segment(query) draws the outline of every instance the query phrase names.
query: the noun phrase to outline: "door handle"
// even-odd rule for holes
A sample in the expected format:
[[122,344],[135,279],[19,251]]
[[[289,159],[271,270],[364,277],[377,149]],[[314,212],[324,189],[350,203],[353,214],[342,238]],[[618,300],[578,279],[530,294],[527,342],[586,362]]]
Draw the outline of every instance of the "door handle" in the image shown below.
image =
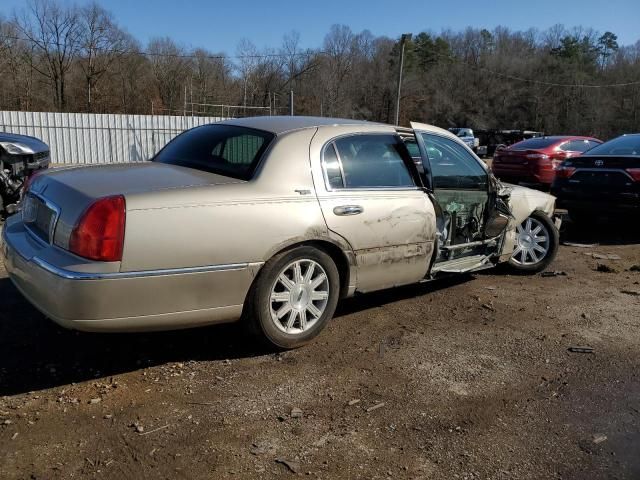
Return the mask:
[[360,214],[364,211],[364,207],[357,205],[346,205],[342,206],[338,206],[333,209],[334,214],[338,216],[347,216]]

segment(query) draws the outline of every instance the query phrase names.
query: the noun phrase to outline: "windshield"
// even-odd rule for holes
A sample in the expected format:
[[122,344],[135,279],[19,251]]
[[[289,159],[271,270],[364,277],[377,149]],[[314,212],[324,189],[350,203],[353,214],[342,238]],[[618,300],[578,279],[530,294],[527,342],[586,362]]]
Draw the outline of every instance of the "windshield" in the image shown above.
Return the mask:
[[226,125],[217,125],[213,124],[194,128],[183,133],[168,143],[151,161],[185,167],[245,180],[250,180],[260,160],[268,146],[275,136],[268,132],[241,127]]
[[629,135],[618,137],[595,147],[588,151],[586,154],[590,156],[595,155],[621,155],[640,156],[640,134],[636,134],[634,135]]

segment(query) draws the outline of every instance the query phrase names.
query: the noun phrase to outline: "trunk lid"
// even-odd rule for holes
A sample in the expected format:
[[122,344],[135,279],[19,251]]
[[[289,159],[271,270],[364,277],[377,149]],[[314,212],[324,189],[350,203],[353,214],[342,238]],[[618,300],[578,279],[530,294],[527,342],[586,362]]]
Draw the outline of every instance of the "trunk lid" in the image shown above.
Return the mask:
[[242,182],[241,180],[183,167],[166,164],[150,162],[135,164],[118,164],[94,166],[66,167],[52,170],[33,181],[32,189],[37,190],[40,180],[45,183],[48,191],[59,189],[71,190],[89,198],[98,198],[110,195],[139,193],[166,189]]
[[109,196],[136,194],[164,190],[236,183],[245,183],[241,180],[183,167],[159,163],[148,162],[137,164],[123,164],[77,167],[66,167],[50,170],[37,176],[32,180],[27,197],[23,201],[23,221],[39,239],[49,243],[54,243],[67,249],[70,234],[79,217],[96,199]]
[[540,150],[519,150],[506,149],[496,152],[496,157],[499,163],[514,165],[528,165],[531,160],[527,158],[527,155],[534,154],[544,154],[544,152]]

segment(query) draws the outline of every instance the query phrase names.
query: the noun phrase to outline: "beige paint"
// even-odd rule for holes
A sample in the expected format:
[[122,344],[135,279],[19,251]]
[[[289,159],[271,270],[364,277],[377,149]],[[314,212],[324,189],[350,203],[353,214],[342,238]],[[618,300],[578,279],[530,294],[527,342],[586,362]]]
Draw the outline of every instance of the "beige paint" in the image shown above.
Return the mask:
[[[2,250],[7,271],[18,288],[43,313],[64,326],[83,330],[112,331],[182,328],[190,326],[237,320],[250,288],[262,265],[278,252],[293,245],[312,241],[335,245],[349,263],[347,293],[365,292],[419,281],[428,276],[436,232],[434,207],[426,194],[418,188],[330,190],[326,186],[321,165],[322,147],[336,136],[361,133],[395,133],[394,127],[374,123],[295,117],[276,117],[228,121],[233,124],[272,130],[277,135],[254,179],[248,182],[192,170],[151,163],[59,170],[40,176],[32,188],[63,209],[52,246],[33,240],[16,214],[5,225]],[[123,262],[91,262],[66,252],[70,231],[83,210],[97,197],[124,193],[127,209]],[[514,227],[535,209],[552,215],[554,199],[548,195],[519,187],[512,190],[510,202],[516,220],[511,222],[502,253],[513,251]],[[73,280],[44,270],[38,260],[66,272],[111,274],[110,278]],[[359,204],[365,210],[358,216],[335,216],[334,207]],[[465,145],[449,132],[417,123],[415,128],[445,135]],[[224,266],[222,271],[180,271],[187,267]],[[116,276],[155,270],[154,275],[126,278]]]

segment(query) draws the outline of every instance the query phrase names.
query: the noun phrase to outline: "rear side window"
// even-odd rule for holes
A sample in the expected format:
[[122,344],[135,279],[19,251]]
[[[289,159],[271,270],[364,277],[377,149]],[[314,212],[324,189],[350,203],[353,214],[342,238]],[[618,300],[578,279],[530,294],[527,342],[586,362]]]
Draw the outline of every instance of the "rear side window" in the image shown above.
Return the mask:
[[264,153],[275,136],[271,133],[247,128],[227,125],[206,125],[189,130],[180,135],[166,145],[156,156],[152,161],[191,168],[245,180],[252,178],[254,172]]
[[595,142],[591,142],[587,140],[575,140],[564,143],[558,148],[563,151],[584,152],[590,149],[597,144]]
[[522,141],[517,143],[512,146],[513,149],[518,150],[535,149],[539,149],[546,148],[558,142],[559,138],[547,137],[541,138],[534,138]]
[[341,170],[341,167],[333,144],[329,144],[325,149],[323,157],[323,165],[329,186],[333,189],[345,187]]
[[[333,142],[340,168],[343,188],[389,188],[414,187],[415,185],[403,158],[406,157],[406,161],[411,162],[405,145],[399,138],[393,135],[368,135],[364,134],[339,138]],[[335,168],[331,169],[331,148],[326,148],[324,158],[326,175],[331,186],[339,185],[337,178],[338,172]],[[327,159],[327,152],[329,152],[329,163]]]

